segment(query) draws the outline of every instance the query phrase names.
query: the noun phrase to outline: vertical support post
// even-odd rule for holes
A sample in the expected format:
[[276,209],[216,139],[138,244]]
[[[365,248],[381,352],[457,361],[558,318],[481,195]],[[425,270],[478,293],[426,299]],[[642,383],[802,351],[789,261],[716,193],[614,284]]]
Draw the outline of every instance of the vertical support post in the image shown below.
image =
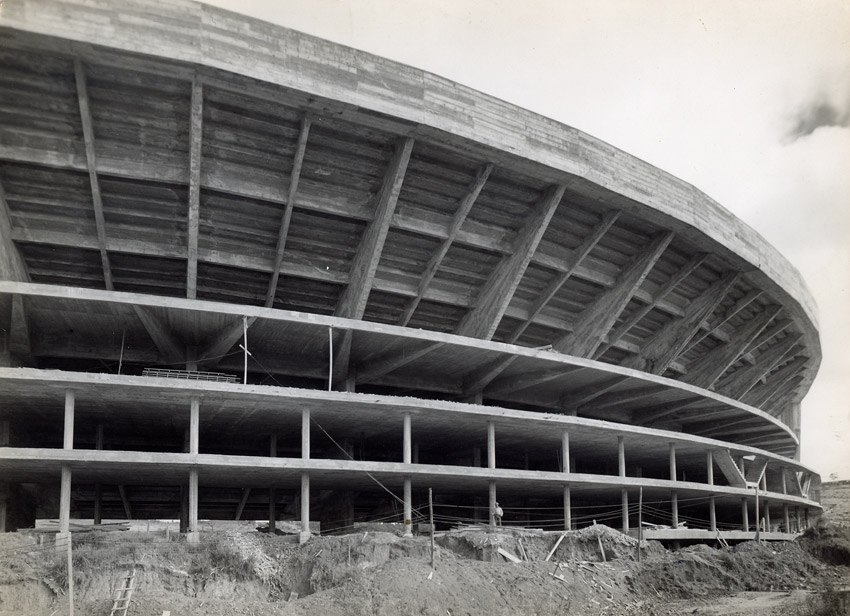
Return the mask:
[[[102,487],[100,483],[97,484],[95,484],[95,494],[93,520],[94,524],[102,524]],[[96,428],[95,449],[99,451],[103,449],[103,436],[104,432],[102,424],[98,424]]]
[[74,616],[74,577],[73,570],[72,547],[72,537],[70,533],[67,534],[67,570],[68,586],[69,608],[69,616]]
[[[403,496],[404,502],[404,536],[412,536],[412,492],[411,477],[407,474],[404,478],[404,492]],[[404,464],[411,464],[412,460],[412,440],[411,417],[410,413],[405,413],[403,420],[403,460]]]
[[[8,509],[7,505],[8,495],[8,485],[4,482],[0,482],[0,533],[8,531],[6,523]],[[6,447],[10,445],[10,420],[0,420],[0,447]]]
[[642,485],[639,489],[639,496],[638,519],[638,537],[637,554],[637,558],[638,562],[641,562],[641,549],[643,536],[642,519],[642,506],[643,502],[642,489]]
[[748,500],[746,497],[742,497],[741,501],[742,513],[742,529],[745,533],[749,531],[748,508]]
[[[567,474],[571,473],[569,440],[569,434],[567,430],[562,431],[561,449],[562,471]],[[564,525],[565,530],[569,531],[572,527],[571,512],[571,490],[569,484],[565,484],[563,488]]]
[[198,526],[198,469],[192,468],[189,473],[189,519],[187,539],[189,543],[198,543],[199,539]]
[[65,392],[64,432],[64,440],[63,449],[68,450],[73,449],[74,431],[75,393],[68,388]]
[[710,529],[713,533],[717,531],[716,518],[716,497],[711,495],[709,502],[709,507]]
[[781,481],[782,493],[786,495],[787,495],[786,473],[784,468],[783,467],[780,471]]
[[299,543],[304,543],[310,538],[310,478],[308,472],[302,472],[301,477],[301,530],[299,538]]
[[[301,492],[300,501],[301,529],[299,537],[299,542],[304,543],[310,538],[310,477],[307,471],[301,473]],[[302,460],[309,460],[311,455],[310,448],[310,410],[306,408],[302,410],[301,443]],[[330,338],[332,343],[332,329]]]
[[432,490],[430,487],[428,491],[429,506],[430,528],[431,529],[430,536],[431,567],[434,570],[434,562],[435,544],[434,546],[435,531],[433,511],[433,505]]
[[765,500],[764,504],[765,532],[772,532],[772,527],[770,515],[770,501]]
[[622,532],[627,535],[629,531],[629,513],[628,509],[629,507],[628,492],[626,488],[622,488],[621,493],[622,521]]
[[759,489],[757,484],[755,487],[755,510],[756,532],[756,539],[757,543],[761,543],[761,536],[760,532],[761,526],[760,510],[759,495]]
[[783,504],[784,527],[785,533],[791,533],[790,519],[789,512],[789,507],[787,504]]
[[[276,535],[276,489],[273,487],[269,487],[269,508],[268,512],[269,522],[269,535]],[[277,434],[270,434],[270,447],[269,456],[273,458],[277,457]]]
[[192,396],[190,406],[190,417],[189,440],[189,454],[199,454],[199,398],[196,396]]
[[677,481],[677,466],[676,451],[676,447],[675,443],[669,443],[669,459],[670,481]]
[[714,475],[713,456],[713,452],[709,450],[706,455],[707,467],[707,483],[710,485],[714,485]]
[[678,529],[679,520],[678,515],[678,496],[677,491],[671,491],[671,525],[674,529]]
[[[496,466],[495,437],[495,426],[492,421],[488,421],[487,426],[487,451],[488,469],[493,470]],[[495,530],[496,490],[496,481],[491,479],[488,486],[489,488],[488,498],[489,508],[489,524],[491,533]]]
[[64,549],[63,540],[70,541],[70,514],[71,492],[71,484],[72,474],[70,466],[64,464],[61,469],[60,501],[59,524],[59,532],[57,535],[57,545],[60,549]]
[[495,480],[490,480],[488,484],[489,492],[488,491],[489,513],[489,524],[490,532],[494,532],[496,524],[495,518],[496,504],[497,501],[496,496],[496,484]]
[[247,384],[248,358],[248,346],[247,333],[248,329],[247,320],[247,316],[243,315],[243,354],[244,358],[243,375],[243,384]]
[[625,447],[624,442],[624,436],[618,436],[618,457],[619,477],[626,477]]
[[328,330],[329,334],[329,361],[328,384],[328,391],[331,391],[333,388],[333,327],[329,326]]

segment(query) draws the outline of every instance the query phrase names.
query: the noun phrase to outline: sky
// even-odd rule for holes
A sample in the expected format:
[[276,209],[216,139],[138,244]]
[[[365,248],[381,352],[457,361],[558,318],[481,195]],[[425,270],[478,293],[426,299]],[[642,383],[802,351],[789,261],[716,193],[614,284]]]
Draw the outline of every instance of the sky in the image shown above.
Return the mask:
[[850,0],[524,0],[208,0],[210,4],[269,21],[427,70],[580,129],[693,184],[759,232],[801,272],[818,305],[823,359],[819,375],[803,403],[801,460],[829,479],[850,479],[850,144]]

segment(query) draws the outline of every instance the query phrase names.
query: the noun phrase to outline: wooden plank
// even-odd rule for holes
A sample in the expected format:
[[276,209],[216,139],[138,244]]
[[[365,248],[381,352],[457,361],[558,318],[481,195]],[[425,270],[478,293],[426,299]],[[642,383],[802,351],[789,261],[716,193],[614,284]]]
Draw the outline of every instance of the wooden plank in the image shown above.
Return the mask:
[[85,148],[87,169],[89,177],[100,253],[105,286],[107,290],[114,290],[110,261],[106,246],[106,232],[101,193],[97,173],[97,164],[95,150],[93,129],[89,98],[87,90],[85,70],[81,61],[78,57],[74,62],[75,80]]
[[543,562],[548,562],[556,551],[565,537],[567,533],[562,533],[551,550],[549,552],[545,558]]
[[755,341],[748,346],[744,353],[748,354],[759,348],[784,331],[794,323],[791,319],[779,319],[757,337]]
[[703,264],[708,257],[708,253],[699,253],[694,256],[667,281],[652,297],[651,301],[637,310],[623,323],[615,329],[608,337],[606,343],[601,345],[594,354],[594,359],[598,359],[613,346],[635,325],[641,320],[686,278],[699,267]]
[[661,328],[641,350],[640,354],[626,360],[622,365],[654,374],[662,374],[683,350],[691,338],[699,329],[702,323],[714,310],[739,277],[738,272],[728,272],[688,305],[682,318],[672,320],[665,326]]
[[385,241],[397,202],[414,142],[412,138],[406,138],[397,145],[378,196],[374,216],[363,235],[351,267],[350,280],[336,307],[335,316],[358,319],[363,316]]
[[566,186],[556,185],[548,188],[526,221],[515,240],[512,253],[501,261],[477,295],[475,307],[464,316],[456,330],[457,335],[491,340],[516,289],[565,192]]
[[190,125],[189,138],[189,177],[187,228],[187,298],[192,299],[196,298],[197,288],[198,245],[199,227],[200,186],[202,148],[203,118],[203,85],[197,74],[192,80]]
[[417,295],[408,302],[398,321],[399,325],[406,326],[423,298],[450,247],[455,240],[468,214],[478,197],[495,166],[488,163],[479,169],[466,194],[462,199],[456,211],[448,228],[446,237],[442,239],[439,247],[431,257],[425,268],[417,290]]
[[246,504],[251,492],[251,487],[246,487],[242,489],[242,493],[235,515],[234,520],[240,520],[241,517]]
[[286,202],[279,230],[273,269],[264,305],[269,308],[273,306],[285,250],[285,246],[295,201],[312,120],[306,115],[301,121],[300,130],[288,188]]
[[29,282],[30,278],[26,265],[18,249],[13,240],[13,228],[11,214],[2,183],[0,181],[0,278],[10,280]]
[[618,218],[621,213],[617,210],[611,210],[604,215],[601,220],[592,231],[573,252],[570,257],[570,263],[566,270],[557,273],[545,290],[535,301],[526,319],[521,322],[507,338],[507,343],[515,343],[548,303],[554,297],[584,259],[588,255]]
[[673,232],[659,232],[619,275],[615,285],[598,295],[596,299],[582,311],[573,326],[573,331],[561,338],[553,344],[553,348],[561,352],[581,357],[592,357],[595,352],[636,291],[669,244],[674,236]]
[[683,381],[702,388],[709,388],[736,362],[743,351],[768,325],[781,310],[781,305],[768,306],[762,313],[755,316],[745,323],[728,343],[719,345],[689,365],[687,374],[682,377]]
[[521,561],[520,559],[511,553],[504,549],[498,546],[497,552],[501,555],[507,560],[513,563],[520,563]]

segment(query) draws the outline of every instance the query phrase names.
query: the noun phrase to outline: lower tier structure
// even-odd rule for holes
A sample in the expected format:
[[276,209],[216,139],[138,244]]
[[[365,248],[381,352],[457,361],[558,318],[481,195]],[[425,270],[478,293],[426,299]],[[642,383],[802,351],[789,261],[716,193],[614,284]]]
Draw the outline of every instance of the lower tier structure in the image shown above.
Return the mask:
[[415,522],[431,488],[440,525],[477,520],[492,522],[497,499],[505,512],[504,523],[566,529],[598,522],[630,530],[642,520],[671,527],[749,532],[759,528],[786,533],[798,530],[821,507],[809,497],[813,473],[798,462],[763,450],[687,434],[575,416],[444,401],[351,392],[23,368],[0,368],[2,415],[0,471],[3,483],[3,520],[7,531],[37,517],[58,517],[65,530],[71,517],[181,518],[190,537],[196,537],[199,518],[220,519],[298,519],[307,534],[311,518],[319,520],[325,532],[345,528],[360,520]]

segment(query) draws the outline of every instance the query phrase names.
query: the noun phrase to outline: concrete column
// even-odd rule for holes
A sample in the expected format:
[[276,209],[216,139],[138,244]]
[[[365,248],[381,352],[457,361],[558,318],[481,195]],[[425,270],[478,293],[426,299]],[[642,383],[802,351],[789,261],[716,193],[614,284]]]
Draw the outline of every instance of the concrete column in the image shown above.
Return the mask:
[[760,512],[759,491],[757,486],[755,492],[755,511],[756,533],[756,540],[760,542],[760,527],[761,521]]
[[785,533],[791,533],[790,519],[789,512],[789,507],[787,504],[783,504],[784,528]]
[[678,518],[678,495],[676,491],[671,491],[671,524],[674,529],[677,529],[679,521]]
[[75,393],[68,388],[65,392],[64,436],[64,443],[63,448],[67,450],[73,449],[74,429]]
[[300,544],[306,542],[310,536],[310,480],[309,473],[303,472],[301,475],[301,529],[299,539]]
[[192,396],[190,406],[189,446],[189,454],[199,454],[199,398],[196,396]]
[[571,530],[572,526],[571,515],[571,493],[569,485],[565,485],[563,489],[564,515],[564,526],[565,530]]
[[[102,486],[98,482],[95,487],[94,514],[93,512],[94,524],[102,524]],[[103,424],[98,424],[96,429],[95,446],[96,450],[103,450]]]
[[60,503],[59,522],[59,532],[57,536],[57,548],[61,551],[67,549],[67,545],[62,539],[70,540],[70,515],[71,493],[71,486],[72,474],[70,466],[63,465],[61,469]]
[[618,435],[618,452],[619,474],[620,477],[625,477],[626,475],[625,452],[624,437]]
[[570,459],[569,434],[567,430],[562,431],[561,449],[562,469],[564,473],[571,473]]
[[[412,488],[410,476],[404,476],[404,492],[403,496],[404,502],[404,536],[412,536]],[[410,413],[405,413],[403,421],[403,460],[404,464],[411,464],[412,460],[412,438],[411,417]]]
[[801,511],[800,507],[795,507],[795,512],[796,526],[797,532],[801,532],[803,530],[802,525],[802,520]]
[[628,510],[629,506],[628,493],[624,487],[621,491],[622,520],[622,532],[627,534],[629,531],[629,515]]
[[487,422],[488,455],[488,469],[495,469],[496,467],[495,433],[495,427],[493,422],[491,421]]
[[780,468],[781,483],[782,493],[787,495],[786,473],[784,468]]
[[[8,509],[7,505],[9,488],[7,483],[0,481],[0,533],[7,532],[7,526],[6,522],[8,514]],[[2,420],[0,423],[0,447],[7,447],[10,443],[10,420]]]
[[187,539],[189,543],[197,543],[199,539],[198,526],[198,470],[194,468],[189,470],[189,505],[188,530]]
[[[269,490],[269,508],[268,512],[269,524],[269,534],[274,535],[276,531],[276,489],[272,486]],[[269,456],[273,458],[277,457],[277,435],[273,433],[270,437],[270,447]]]
[[770,513],[770,502],[766,500],[764,502],[764,508],[765,528],[766,532],[771,532],[772,529]]
[[489,500],[489,522],[490,530],[492,533],[495,529],[495,511],[497,499],[496,492],[496,484],[495,480],[489,480],[489,495],[488,493]]
[[742,514],[742,529],[747,533],[749,529],[748,512],[748,502],[746,497],[741,498]]
[[710,485],[714,485],[713,457],[713,451],[708,451],[706,456],[707,466],[707,483]]
[[715,507],[716,501],[716,497],[711,495],[709,502],[710,531],[714,532],[717,530],[716,521],[716,511]]
[[677,468],[676,451],[676,447],[675,443],[669,443],[669,464],[670,480],[675,481],[677,480]]
[[301,444],[302,460],[310,460],[310,422],[311,418],[309,409],[303,409],[302,412],[301,437]]

